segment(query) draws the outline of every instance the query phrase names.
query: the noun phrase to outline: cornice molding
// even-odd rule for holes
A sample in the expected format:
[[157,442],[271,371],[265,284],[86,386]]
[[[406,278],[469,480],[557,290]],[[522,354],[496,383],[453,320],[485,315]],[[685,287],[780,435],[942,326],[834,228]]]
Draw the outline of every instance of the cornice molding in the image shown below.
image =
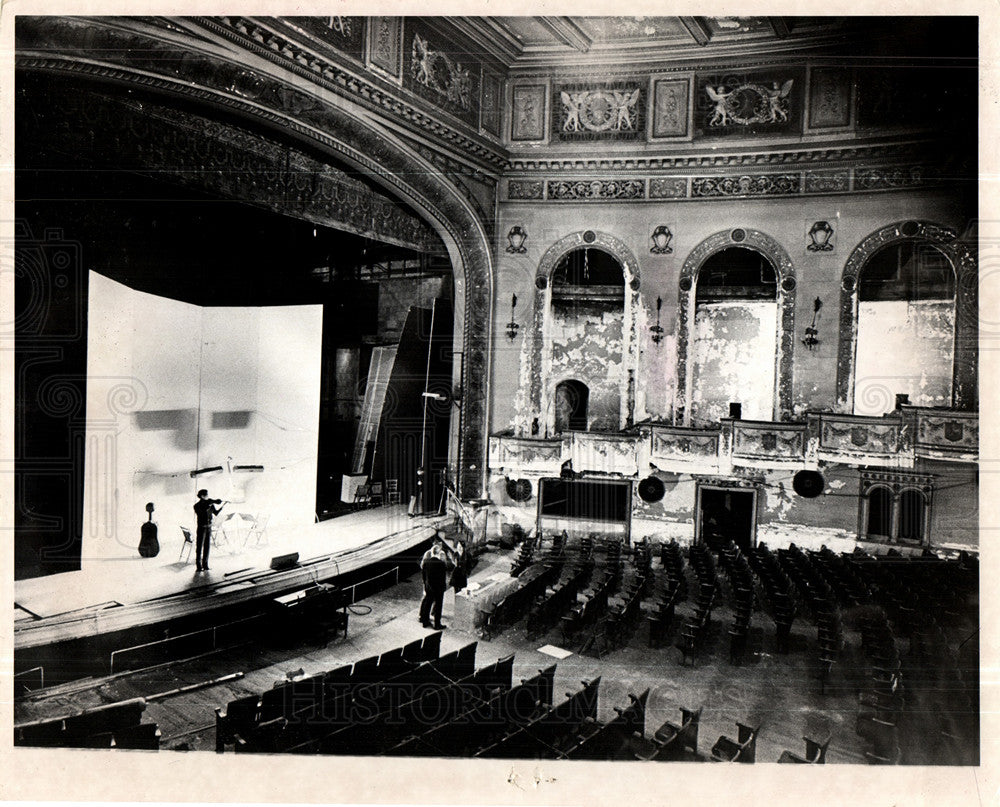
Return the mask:
[[895,161],[919,159],[926,156],[935,142],[930,139],[914,139],[898,142],[885,142],[873,144],[840,143],[820,147],[788,148],[772,151],[716,151],[688,154],[666,155],[637,155],[633,153],[610,156],[606,154],[592,155],[511,156],[507,164],[507,171],[514,175],[548,171],[600,171],[631,172],[703,169],[804,164],[830,166],[838,164],[860,164],[867,161],[891,158]]

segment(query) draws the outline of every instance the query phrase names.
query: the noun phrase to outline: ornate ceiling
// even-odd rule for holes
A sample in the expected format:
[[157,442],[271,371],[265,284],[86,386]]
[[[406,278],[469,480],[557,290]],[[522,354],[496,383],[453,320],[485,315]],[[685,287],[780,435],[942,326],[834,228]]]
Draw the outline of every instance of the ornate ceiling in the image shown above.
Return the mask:
[[567,16],[559,17],[495,16],[451,19],[481,42],[486,49],[513,71],[526,67],[558,66],[598,61],[688,59],[752,49],[757,54],[768,50],[783,51],[842,39],[857,24],[849,17],[650,17]]

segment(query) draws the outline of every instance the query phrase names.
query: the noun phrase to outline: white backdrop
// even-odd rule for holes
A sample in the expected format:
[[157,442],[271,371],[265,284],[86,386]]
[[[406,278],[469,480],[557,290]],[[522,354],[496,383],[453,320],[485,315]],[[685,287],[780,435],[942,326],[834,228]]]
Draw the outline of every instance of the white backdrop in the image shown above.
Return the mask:
[[[83,561],[136,558],[146,502],[154,502],[163,564],[176,561],[182,539],[180,526],[194,528],[193,506],[197,489],[207,488],[212,497],[232,500],[229,510],[270,516],[269,530],[280,530],[314,523],[321,356],[322,306],[293,306],[250,308],[201,307],[142,293],[91,271],[89,294],[88,365],[83,536]],[[191,479],[191,470],[222,465],[223,473]],[[228,472],[233,465],[264,465],[264,473]]]

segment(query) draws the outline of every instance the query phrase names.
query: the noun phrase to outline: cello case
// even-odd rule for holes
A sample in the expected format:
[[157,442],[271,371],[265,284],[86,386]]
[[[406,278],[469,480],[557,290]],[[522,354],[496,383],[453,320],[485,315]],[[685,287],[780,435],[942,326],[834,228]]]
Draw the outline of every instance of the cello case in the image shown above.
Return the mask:
[[148,521],[141,526],[141,536],[138,548],[139,554],[145,558],[154,557],[158,555],[160,550],[158,539],[158,528],[156,524],[152,522],[152,514],[154,510],[154,504],[151,502],[146,505],[146,509],[148,513]]

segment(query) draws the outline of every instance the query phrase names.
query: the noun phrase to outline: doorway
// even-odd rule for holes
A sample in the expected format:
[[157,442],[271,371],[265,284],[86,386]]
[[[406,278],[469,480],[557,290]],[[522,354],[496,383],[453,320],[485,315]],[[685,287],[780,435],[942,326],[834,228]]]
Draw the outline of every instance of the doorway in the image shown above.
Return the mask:
[[588,414],[589,388],[578,380],[566,380],[558,384],[555,391],[555,431],[559,433],[565,430],[575,430],[586,431],[588,427]]
[[713,550],[720,548],[731,538],[744,554],[750,552],[755,544],[756,510],[756,490],[704,487],[700,486],[698,490],[698,516],[696,540],[701,540]]

